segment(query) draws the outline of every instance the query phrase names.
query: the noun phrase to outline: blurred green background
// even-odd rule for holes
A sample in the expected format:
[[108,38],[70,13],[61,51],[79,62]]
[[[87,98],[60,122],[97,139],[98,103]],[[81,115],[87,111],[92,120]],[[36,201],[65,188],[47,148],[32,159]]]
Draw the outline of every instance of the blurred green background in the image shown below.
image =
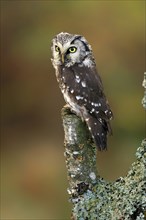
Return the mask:
[[141,104],[141,100],[143,96],[143,91],[142,84],[145,60],[144,56],[145,42],[145,1],[112,1],[1,1],[1,109],[2,122],[1,137],[2,141],[1,172],[1,218],[4,219],[55,219],[59,220],[64,219],[70,219],[71,206],[68,202],[67,188],[68,186],[64,156],[63,140],[64,138],[60,111],[64,104],[63,98],[58,86],[52,65],[50,61],[51,55],[50,47],[52,38],[58,33],[64,31],[84,35],[92,46],[97,65],[104,84],[106,94],[108,98],[115,117],[112,123],[113,131],[114,135],[109,138],[108,151],[97,154],[97,159],[98,169],[101,176],[110,181],[114,180],[119,177],[126,174],[131,164],[135,159],[135,152],[144,137],[144,111]]

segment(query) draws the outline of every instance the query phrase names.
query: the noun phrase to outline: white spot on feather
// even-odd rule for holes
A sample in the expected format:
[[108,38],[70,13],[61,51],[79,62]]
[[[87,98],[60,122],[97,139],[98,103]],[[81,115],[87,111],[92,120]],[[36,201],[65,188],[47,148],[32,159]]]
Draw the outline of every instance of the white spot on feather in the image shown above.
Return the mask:
[[89,112],[92,113],[96,110],[93,108],[91,108],[93,109]]
[[91,102],[91,105],[97,107],[97,106],[101,106],[101,103],[97,103]]
[[78,100],[82,99],[80,100],[84,99],[84,98],[80,96],[76,96],[77,101]]
[[80,82],[80,78],[76,78],[76,82],[79,83]]
[[86,87],[86,82],[84,81],[81,82],[82,87]]
[[102,119],[100,118],[99,119],[99,120],[102,124]]

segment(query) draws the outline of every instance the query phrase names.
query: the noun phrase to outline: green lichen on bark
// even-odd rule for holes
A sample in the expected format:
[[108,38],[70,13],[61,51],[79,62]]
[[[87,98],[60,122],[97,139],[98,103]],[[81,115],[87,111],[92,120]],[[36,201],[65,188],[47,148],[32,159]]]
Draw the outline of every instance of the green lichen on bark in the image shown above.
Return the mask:
[[146,72],[144,72],[144,79],[142,85],[144,88],[144,96],[142,100],[142,104],[145,109],[146,109]]
[[138,148],[136,153],[137,161],[133,163],[131,168],[126,177],[120,178],[116,181],[112,183],[105,181],[100,178],[97,183],[91,190],[89,190],[78,198],[78,202],[74,203],[73,210],[74,215],[75,213],[75,219],[84,220],[84,219],[101,220],[110,219],[108,220],[135,219],[145,219],[144,214],[146,207],[146,171],[145,173],[146,165],[146,141],[143,141],[141,147]]

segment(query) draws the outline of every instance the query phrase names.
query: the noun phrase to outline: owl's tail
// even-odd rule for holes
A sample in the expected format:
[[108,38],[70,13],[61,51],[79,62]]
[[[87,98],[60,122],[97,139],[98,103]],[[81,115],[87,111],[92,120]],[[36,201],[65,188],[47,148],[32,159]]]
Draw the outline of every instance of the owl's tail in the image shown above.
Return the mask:
[[90,116],[86,121],[88,128],[96,145],[99,150],[105,150],[107,147],[107,133],[110,132],[110,125],[105,120],[101,119],[97,120],[99,119]]

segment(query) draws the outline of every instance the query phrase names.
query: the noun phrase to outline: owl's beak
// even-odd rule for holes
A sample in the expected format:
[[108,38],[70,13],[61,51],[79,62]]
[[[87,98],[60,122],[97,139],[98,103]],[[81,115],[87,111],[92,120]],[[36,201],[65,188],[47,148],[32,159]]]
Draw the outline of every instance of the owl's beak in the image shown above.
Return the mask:
[[61,54],[61,58],[63,64],[64,62],[64,54],[65,53]]

